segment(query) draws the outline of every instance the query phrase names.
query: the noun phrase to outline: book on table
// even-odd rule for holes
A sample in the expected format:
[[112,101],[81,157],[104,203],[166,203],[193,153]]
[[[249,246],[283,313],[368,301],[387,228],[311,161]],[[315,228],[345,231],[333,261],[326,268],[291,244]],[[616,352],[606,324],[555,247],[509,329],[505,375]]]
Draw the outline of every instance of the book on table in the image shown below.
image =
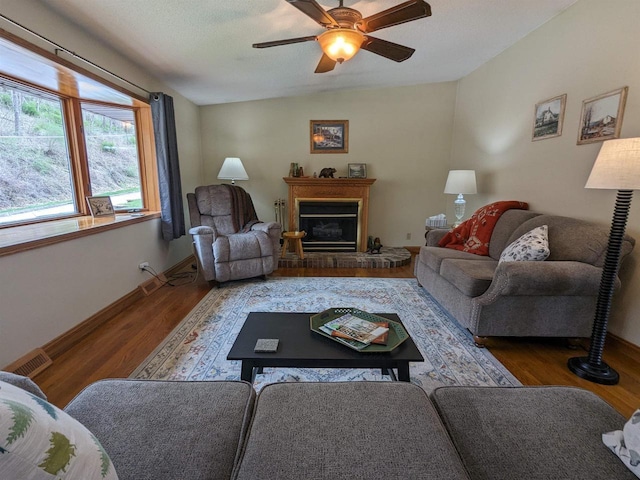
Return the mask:
[[385,344],[389,329],[387,322],[373,322],[359,318],[351,314],[347,314],[332,320],[319,327],[322,331],[342,341],[353,348],[359,349],[363,348],[372,343],[380,343]]

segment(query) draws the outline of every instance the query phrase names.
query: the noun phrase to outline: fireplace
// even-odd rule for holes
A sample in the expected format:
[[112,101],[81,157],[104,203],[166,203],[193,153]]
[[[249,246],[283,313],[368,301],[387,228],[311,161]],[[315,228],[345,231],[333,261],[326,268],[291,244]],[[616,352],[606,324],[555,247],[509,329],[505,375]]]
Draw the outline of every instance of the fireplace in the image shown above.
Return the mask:
[[303,230],[308,233],[302,241],[304,251],[334,251],[353,252],[357,251],[359,242],[358,234],[361,202],[356,199],[333,199],[329,200],[319,199],[297,200],[298,220],[299,230]]
[[284,181],[288,184],[289,192],[288,231],[305,230],[307,236],[302,243],[305,251],[339,251],[348,252],[367,251],[369,189],[376,179],[366,178],[329,178],[285,177]]

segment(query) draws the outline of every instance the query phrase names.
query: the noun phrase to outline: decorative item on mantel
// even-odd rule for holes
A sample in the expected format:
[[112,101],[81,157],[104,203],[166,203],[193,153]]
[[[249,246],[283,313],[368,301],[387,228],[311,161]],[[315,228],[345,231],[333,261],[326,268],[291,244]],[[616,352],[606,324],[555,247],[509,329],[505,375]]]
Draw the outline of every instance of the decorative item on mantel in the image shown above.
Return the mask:
[[319,177],[322,178],[334,178],[334,174],[337,170],[334,168],[328,167],[330,168],[323,168],[320,173]]
[[573,373],[582,378],[598,384],[613,385],[619,382],[619,374],[601,359],[607,332],[607,326],[620,262],[621,250],[634,189],[640,189],[640,138],[627,138],[629,139],[610,140],[603,143],[586,184],[585,188],[607,189],[618,190],[616,200],[608,244],[597,301],[591,340],[588,357],[573,357],[568,360],[568,367]]
[[445,194],[458,194],[457,198],[454,202],[455,206],[454,212],[457,220],[453,227],[459,226],[464,216],[466,203],[462,194],[476,194],[477,192],[475,170],[450,170],[447,179],[444,191]]

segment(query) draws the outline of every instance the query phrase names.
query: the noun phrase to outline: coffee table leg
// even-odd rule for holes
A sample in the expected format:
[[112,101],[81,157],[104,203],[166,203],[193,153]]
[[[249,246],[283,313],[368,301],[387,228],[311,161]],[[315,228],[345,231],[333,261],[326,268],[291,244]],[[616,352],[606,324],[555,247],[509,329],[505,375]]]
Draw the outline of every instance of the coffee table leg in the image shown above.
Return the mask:
[[409,367],[409,363],[407,362],[403,362],[405,363],[400,363],[398,366],[398,379],[399,381],[410,382]]
[[248,382],[253,383],[254,376],[253,375],[254,368],[253,363],[247,360],[242,360],[241,369],[241,379]]

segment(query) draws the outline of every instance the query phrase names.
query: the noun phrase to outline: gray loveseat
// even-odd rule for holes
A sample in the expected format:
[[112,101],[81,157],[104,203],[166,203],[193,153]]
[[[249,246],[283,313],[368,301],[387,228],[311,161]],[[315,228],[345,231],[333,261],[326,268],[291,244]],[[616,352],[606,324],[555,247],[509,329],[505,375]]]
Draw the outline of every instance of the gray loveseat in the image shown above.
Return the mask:
[[120,480],[271,479],[275,480],[406,479],[579,479],[607,480],[636,478],[601,441],[602,433],[622,429],[625,419],[604,401],[589,391],[568,387],[441,387],[428,396],[418,385],[401,382],[284,383],[266,385],[257,396],[250,383],[235,381],[187,382],[103,380],[86,387],[64,410],[94,433],[110,457]]
[[[416,260],[415,273],[418,282],[462,325],[474,335],[476,343],[481,347],[489,336],[529,336],[577,338],[590,336],[609,235],[606,229],[582,220],[521,210],[508,210],[497,220],[489,244],[489,256],[481,256],[457,250],[437,246],[439,241],[446,233],[447,229],[435,229],[426,233],[427,246],[422,247]],[[498,262],[503,250],[522,235],[541,225],[548,225],[549,257],[544,261],[512,262]],[[622,259],[631,252],[635,243],[633,238],[626,236],[622,248]]]

